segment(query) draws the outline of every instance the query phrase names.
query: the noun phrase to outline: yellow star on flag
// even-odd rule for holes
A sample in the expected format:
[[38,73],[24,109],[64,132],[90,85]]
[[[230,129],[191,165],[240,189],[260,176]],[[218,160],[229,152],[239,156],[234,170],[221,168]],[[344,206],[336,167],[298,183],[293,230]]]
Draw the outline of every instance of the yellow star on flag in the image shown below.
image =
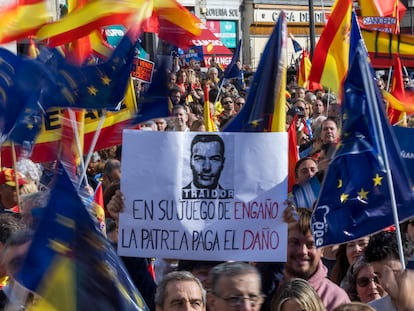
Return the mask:
[[358,192],[358,195],[360,199],[363,199],[368,200],[368,197],[367,196],[369,192],[364,190],[364,188],[361,188],[360,192]]
[[376,174],[374,179],[373,177],[374,185],[375,186],[380,186],[382,185],[382,181],[383,177],[379,176],[379,174],[377,174]]
[[88,92],[91,96],[92,95],[96,96],[98,92],[98,90],[93,86],[89,86],[88,88]]
[[253,127],[257,127],[259,125],[260,121],[259,120],[255,120],[251,122],[251,123]]
[[342,188],[342,179],[338,179],[338,184],[337,188]]
[[61,242],[59,242],[55,240],[49,239],[50,245],[49,243],[49,247],[55,251],[56,252],[60,254],[64,255],[70,252],[71,250],[69,247]]
[[111,79],[107,76],[103,76],[102,75],[101,80],[104,85],[109,85],[111,83]]
[[344,203],[348,200],[349,196],[349,194],[347,194],[343,193],[342,195],[341,193],[340,200],[343,204]]

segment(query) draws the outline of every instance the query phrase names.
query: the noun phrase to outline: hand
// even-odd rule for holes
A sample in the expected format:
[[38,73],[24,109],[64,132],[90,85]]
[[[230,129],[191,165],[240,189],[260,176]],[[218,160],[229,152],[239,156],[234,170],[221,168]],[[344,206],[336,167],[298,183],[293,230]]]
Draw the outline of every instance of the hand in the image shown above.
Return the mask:
[[398,308],[398,310],[407,311],[414,311],[414,298],[413,294],[414,290],[414,270],[407,270],[399,274],[394,273],[392,269],[387,265],[385,265],[382,270],[382,276],[381,283],[385,290],[391,297],[394,302]]
[[284,222],[288,224],[298,222],[299,218],[295,207],[292,201],[288,200],[287,200],[283,203],[286,204],[287,204],[287,208],[283,211],[283,216],[282,214],[283,220]]
[[109,202],[108,201],[107,208],[108,212],[118,225],[119,216],[119,212],[120,213],[123,211],[125,207],[124,202],[124,197],[121,191],[120,190],[116,190],[115,194],[114,194]]

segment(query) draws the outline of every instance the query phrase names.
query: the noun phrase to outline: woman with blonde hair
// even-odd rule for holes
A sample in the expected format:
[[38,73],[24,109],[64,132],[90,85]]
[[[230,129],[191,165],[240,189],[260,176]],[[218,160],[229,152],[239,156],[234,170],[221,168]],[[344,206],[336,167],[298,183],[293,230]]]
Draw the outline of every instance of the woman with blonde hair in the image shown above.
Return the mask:
[[306,280],[298,278],[294,278],[281,284],[272,299],[271,307],[271,311],[299,311],[303,310],[310,311],[326,311],[326,309],[317,293],[313,288]]

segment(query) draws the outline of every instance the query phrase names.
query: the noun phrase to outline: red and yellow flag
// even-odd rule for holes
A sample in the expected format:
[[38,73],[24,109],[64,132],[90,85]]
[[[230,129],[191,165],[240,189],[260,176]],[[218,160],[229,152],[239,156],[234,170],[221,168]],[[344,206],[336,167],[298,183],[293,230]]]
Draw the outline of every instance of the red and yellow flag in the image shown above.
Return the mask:
[[312,64],[311,63],[308,52],[304,50],[302,50],[302,56],[298,72],[297,82],[298,86],[305,87],[303,88],[308,88],[309,76],[311,69]]
[[296,182],[296,178],[295,169],[296,164],[299,159],[297,141],[296,124],[298,117],[296,114],[289,126],[287,131],[288,135],[288,190],[289,194],[292,191],[293,187]]
[[[392,79],[391,93],[396,99],[400,101],[404,101],[405,99],[405,93],[404,88],[402,68],[400,58],[397,54],[396,59],[396,63],[394,67],[393,80]],[[396,123],[400,120],[402,111],[394,108],[393,107],[392,105],[389,105],[387,111],[389,119],[391,124],[395,124]]]
[[145,19],[151,16],[152,8],[152,2],[149,0],[127,0],[123,1],[111,0],[93,0],[87,2],[81,9],[73,11],[60,20],[56,22],[46,25],[39,30],[36,35],[39,40],[47,40],[48,46],[59,46],[83,37],[104,26],[118,24],[129,26],[138,22],[135,18],[139,17],[141,22]]
[[210,108],[209,92],[209,88],[208,86],[204,86],[204,120],[205,128],[207,132],[213,132],[217,131],[217,128],[215,124],[213,115]]
[[43,0],[19,0],[13,5],[5,9],[0,12],[0,43],[5,43],[25,38],[36,33],[36,31],[48,22],[52,21],[53,13],[48,10],[48,3]]
[[347,74],[349,58],[351,21],[352,5],[352,0],[337,0],[327,23],[316,46],[312,62],[312,68],[310,73],[309,80],[321,84],[325,87],[329,88],[338,95],[341,88],[343,80]]

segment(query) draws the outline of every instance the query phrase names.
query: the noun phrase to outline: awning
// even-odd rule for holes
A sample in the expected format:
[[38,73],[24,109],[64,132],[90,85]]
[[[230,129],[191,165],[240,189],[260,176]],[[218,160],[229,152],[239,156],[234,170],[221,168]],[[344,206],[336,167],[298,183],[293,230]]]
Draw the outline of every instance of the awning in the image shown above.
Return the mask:
[[214,54],[216,58],[216,62],[220,64],[225,67],[230,63],[233,55],[232,51],[229,49],[203,24],[198,24],[202,30],[200,36],[195,39],[191,40],[191,46],[201,46],[203,54],[204,61],[206,66],[209,66],[212,55],[213,56]]

